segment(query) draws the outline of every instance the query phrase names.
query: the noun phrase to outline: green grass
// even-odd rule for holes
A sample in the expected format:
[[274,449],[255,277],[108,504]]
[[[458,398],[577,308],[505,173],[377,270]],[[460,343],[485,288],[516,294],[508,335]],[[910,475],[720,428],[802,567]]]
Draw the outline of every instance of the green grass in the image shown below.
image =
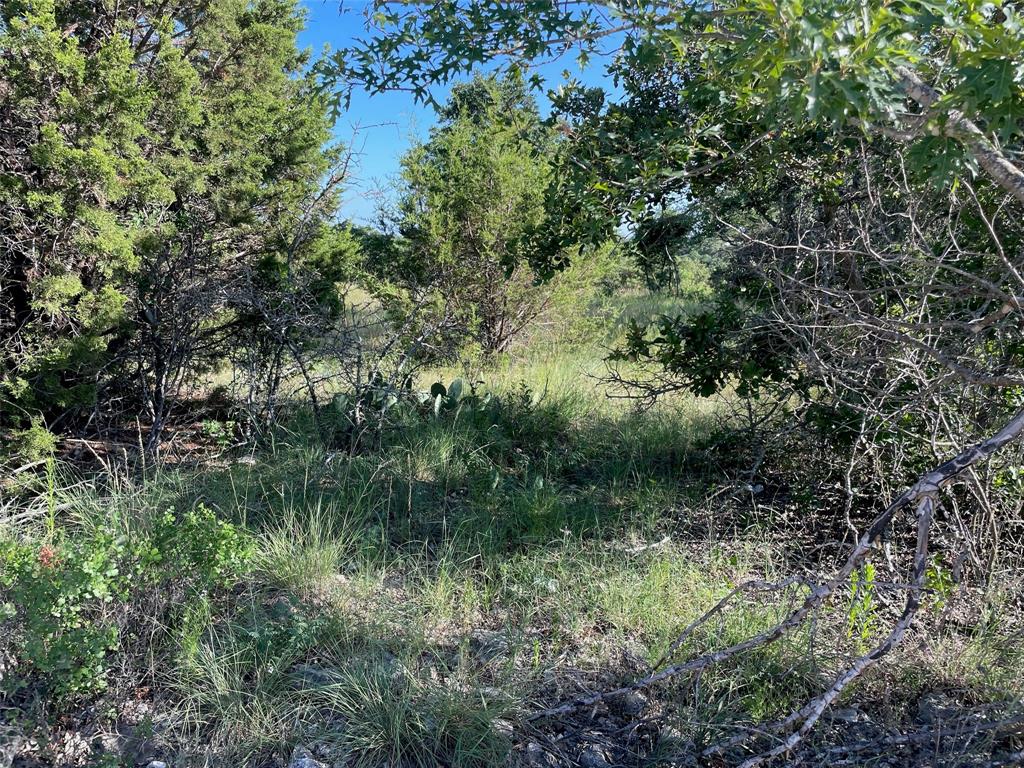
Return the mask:
[[287,508],[279,522],[272,523],[259,532],[254,573],[262,582],[312,603],[330,593],[344,563],[358,550],[359,534],[341,511],[318,500],[313,505],[299,509],[293,506]]
[[[256,765],[309,744],[343,765],[498,766],[531,737],[525,718],[532,709],[594,686],[610,686],[643,674],[685,626],[743,578],[778,578],[792,569],[791,551],[764,526],[724,540],[694,522],[722,515],[721,501],[704,499],[713,480],[698,449],[721,421],[714,403],[680,398],[642,415],[608,399],[585,373],[596,369],[596,353],[553,349],[532,359],[509,360],[488,375],[487,388],[497,396],[489,407],[408,418],[384,434],[379,449],[349,458],[303,434],[283,435],[254,462],[188,469],[151,468],[145,478],[77,477],[64,468],[21,484],[3,530],[5,552],[19,552],[21,573],[41,579],[91,578],[88,562],[71,560],[75,542],[101,542],[112,568],[101,575],[112,596],[79,590],[75,616],[116,630],[117,642],[90,679],[96,687],[60,701],[50,692],[64,670],[19,665],[9,711],[26,723],[55,720],[63,711],[87,711],[110,727],[127,701],[143,695],[167,753],[188,764]],[[646,753],[663,761],[756,720],[781,716],[817,689],[852,645],[842,604],[833,617],[821,616],[814,635],[804,632],[707,672],[697,681],[681,679],[648,694],[675,735],[650,742]],[[891,705],[895,688],[912,697],[936,685],[967,691],[973,700],[1020,696],[1021,645],[994,623],[971,634],[947,632],[933,651],[874,671],[860,694]],[[680,654],[694,654],[751,636],[782,616],[797,592],[764,602],[743,602],[694,636]],[[57,548],[58,564],[52,572],[30,562],[45,541]],[[33,731],[47,749],[58,749],[60,727]],[[6,651],[25,657],[27,638],[13,634]],[[215,516],[186,517],[199,504]],[[169,518],[180,540],[166,538]]]

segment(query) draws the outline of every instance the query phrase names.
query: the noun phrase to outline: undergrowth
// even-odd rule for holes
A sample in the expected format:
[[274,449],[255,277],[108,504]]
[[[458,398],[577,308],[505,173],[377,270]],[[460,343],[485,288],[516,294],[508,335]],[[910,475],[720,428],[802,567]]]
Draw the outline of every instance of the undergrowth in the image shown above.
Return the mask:
[[[284,432],[264,451],[218,464],[85,476],[59,464],[7,483],[0,557],[4,615],[3,692],[8,724],[38,764],[132,765],[138,744],[178,765],[274,765],[303,744],[329,765],[496,766],[534,754],[545,737],[529,713],[587,689],[622,683],[647,673],[685,626],[742,580],[781,577],[802,563],[769,526],[728,524],[727,500],[708,492],[716,478],[703,450],[723,420],[713,403],[679,400],[642,415],[611,402],[567,363],[547,361],[494,375],[487,406],[418,415],[383,433],[374,450],[350,456],[301,431]],[[781,716],[819,687],[847,650],[857,650],[876,636],[890,609],[877,594],[851,586],[849,602],[808,630],[693,679],[682,678],[659,687],[584,732],[634,727],[613,759],[623,764],[673,764],[744,724]],[[1022,648],[995,621],[967,632],[948,627],[912,662],[880,669],[865,682],[862,706],[906,717],[916,696],[938,687],[973,702],[1019,697]],[[796,587],[769,600],[744,603],[690,638],[673,658],[740,641],[772,625],[803,593]]]

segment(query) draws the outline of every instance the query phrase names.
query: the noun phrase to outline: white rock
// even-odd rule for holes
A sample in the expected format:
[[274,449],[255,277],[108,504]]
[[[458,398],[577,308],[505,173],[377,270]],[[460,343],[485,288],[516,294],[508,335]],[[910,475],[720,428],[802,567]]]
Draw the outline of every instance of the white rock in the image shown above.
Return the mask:
[[604,754],[596,748],[591,746],[584,749],[579,758],[579,764],[584,768],[604,768],[608,766],[608,762]]
[[304,747],[299,746],[294,749],[289,763],[288,768],[329,768],[325,764],[315,759],[312,755],[309,750]]

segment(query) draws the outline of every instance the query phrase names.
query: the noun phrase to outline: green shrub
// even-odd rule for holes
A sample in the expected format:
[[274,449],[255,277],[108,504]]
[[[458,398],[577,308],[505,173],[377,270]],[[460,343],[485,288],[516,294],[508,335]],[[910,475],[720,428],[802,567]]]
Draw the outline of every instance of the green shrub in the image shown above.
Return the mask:
[[155,527],[153,539],[157,561],[163,565],[163,570],[157,569],[157,578],[177,577],[182,578],[188,577],[199,587],[228,586],[247,571],[251,561],[253,548],[250,539],[232,523],[220,518],[204,504],[200,503],[179,517],[172,511],[166,512]]
[[123,542],[104,536],[85,541],[70,540],[59,544],[7,544],[2,552],[3,586],[8,598],[4,605],[6,618],[16,620],[20,630],[14,642],[15,655],[33,671],[53,681],[57,694],[66,695],[98,690],[105,687],[105,660],[107,653],[117,647],[117,627],[101,619],[105,605],[126,594],[118,561],[125,555]]
[[146,596],[172,587],[189,591],[203,591],[231,584],[246,569],[252,548],[248,540],[230,523],[218,518],[201,503],[180,516],[169,510],[158,518],[149,533],[128,536],[101,529],[79,536],[72,530],[62,530],[39,541],[7,540],[0,547],[0,587],[3,591],[3,617],[18,629],[8,639],[22,673],[4,683],[7,689],[38,681],[62,698],[101,691],[107,686],[108,653],[118,649],[132,603],[144,603]]
[[57,447],[58,437],[48,430],[41,420],[34,418],[28,428],[14,432],[9,451],[13,459],[28,462],[38,461],[53,455]]

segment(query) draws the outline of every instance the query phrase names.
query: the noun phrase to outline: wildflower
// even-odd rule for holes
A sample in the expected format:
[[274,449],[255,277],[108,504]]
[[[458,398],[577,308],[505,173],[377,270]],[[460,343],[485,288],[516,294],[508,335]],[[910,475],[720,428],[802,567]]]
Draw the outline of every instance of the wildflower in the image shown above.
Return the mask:
[[57,552],[55,548],[47,544],[45,544],[40,547],[38,558],[41,565],[45,568],[49,569],[55,566],[57,559]]

